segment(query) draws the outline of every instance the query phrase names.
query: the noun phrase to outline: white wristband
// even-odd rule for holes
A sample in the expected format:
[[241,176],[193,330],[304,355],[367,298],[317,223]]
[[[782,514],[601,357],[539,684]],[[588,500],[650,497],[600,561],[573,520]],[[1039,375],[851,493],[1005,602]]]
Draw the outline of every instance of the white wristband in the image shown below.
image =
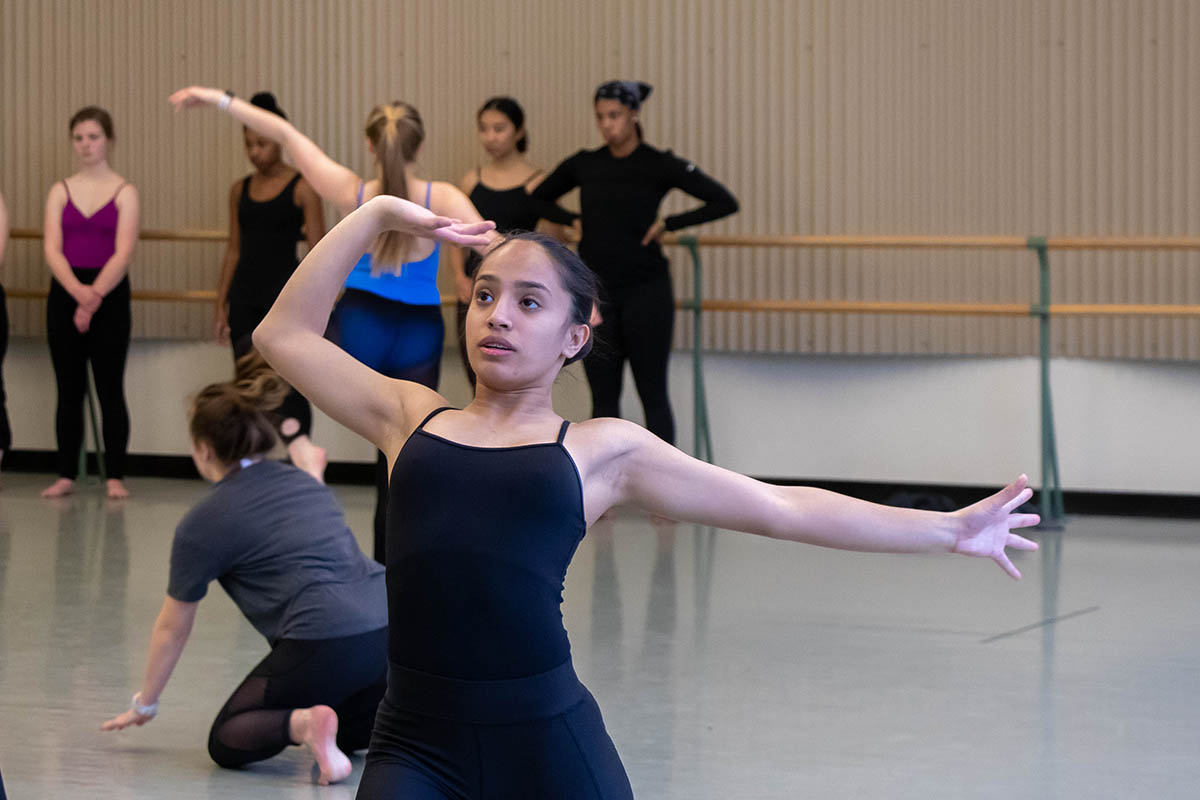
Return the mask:
[[141,716],[155,717],[157,713],[158,702],[148,705],[142,705],[140,702],[140,691],[133,695],[131,702],[131,709]]
[[233,94],[228,92],[227,92],[222,95],[217,104],[217,108],[223,111],[228,109],[233,99]]

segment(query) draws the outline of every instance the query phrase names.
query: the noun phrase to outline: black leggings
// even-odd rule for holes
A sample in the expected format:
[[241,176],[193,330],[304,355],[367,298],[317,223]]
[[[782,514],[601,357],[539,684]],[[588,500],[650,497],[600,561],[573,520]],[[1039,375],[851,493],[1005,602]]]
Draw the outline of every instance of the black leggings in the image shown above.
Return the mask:
[[[269,311],[269,307],[265,308],[231,301],[229,307],[228,318],[230,330],[230,339],[235,360],[249,352],[253,346],[251,335]],[[277,421],[296,419],[299,424],[299,431],[290,435],[279,434],[286,446],[301,435],[311,437],[312,423],[312,411],[308,400],[293,388],[284,399],[276,411]]]
[[[348,289],[333,309],[326,336],[363,364],[388,377],[416,382],[436,390],[439,379],[444,336],[444,324],[440,306],[415,305],[387,299],[362,290]],[[386,458],[382,452],[377,452],[376,477],[377,498],[374,522],[374,559],[385,564],[385,551],[388,475]]]
[[272,757],[293,743],[288,732],[291,712],[321,704],[332,707],[339,717],[337,746],[347,754],[368,746],[377,708],[386,690],[386,628],[337,639],[309,640],[281,639],[235,690],[216,717],[209,735],[208,748],[213,761],[223,767],[237,767]]
[[591,354],[583,361],[593,400],[592,417],[619,417],[625,360],[629,361],[637,390],[643,406],[647,429],[671,445],[675,442],[675,424],[668,396],[668,364],[675,316],[674,297],[669,274],[660,279],[610,292],[609,302],[602,306],[603,321],[594,333],[596,344]]
[[[6,396],[3,378],[3,360],[6,354],[9,335],[9,323],[7,311],[6,295],[2,286],[0,286],[0,452],[8,452],[11,448],[12,436],[6,404]],[[3,788],[0,784],[0,800],[3,800]]]
[[468,681],[443,678],[390,665],[387,694],[380,705],[357,796],[359,800],[494,800],[513,798],[569,798],[573,800],[632,800],[632,790],[618,754],[604,726],[598,706],[568,663],[541,675],[498,681]]
[[[104,298],[86,333],[79,333],[73,320],[77,305],[74,299],[57,281],[52,279],[47,304],[46,321],[49,346],[57,384],[56,430],[58,446],[58,473],[62,477],[75,479],[78,471],[78,459],[84,436],[84,401],[87,390],[87,365],[90,360],[101,414],[107,478],[123,479],[129,437],[130,423],[124,392],[123,381],[131,334],[130,284],[126,277]],[[81,282],[91,285],[100,270],[77,269],[73,272]]]

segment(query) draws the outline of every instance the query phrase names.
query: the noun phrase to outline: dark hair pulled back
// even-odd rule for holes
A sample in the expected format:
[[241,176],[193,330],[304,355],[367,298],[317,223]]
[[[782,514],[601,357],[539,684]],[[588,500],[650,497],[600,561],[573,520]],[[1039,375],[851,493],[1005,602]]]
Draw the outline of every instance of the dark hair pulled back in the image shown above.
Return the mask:
[[68,127],[69,132],[73,132],[74,128],[80,123],[86,121],[95,121],[100,125],[107,139],[114,139],[114,128],[111,116],[106,110],[97,106],[87,106],[77,111],[71,118]]
[[[525,115],[521,106],[514,98],[507,96],[494,96],[485,101],[477,113],[477,121],[485,111],[493,110],[503,114],[510,120],[516,130],[522,130],[525,122]],[[524,131],[516,143],[516,148],[519,153],[525,153],[528,148],[528,133]]]
[[290,386],[269,366],[257,351],[253,350],[237,360],[234,380],[207,385],[193,398],[190,411],[190,432],[193,440],[206,442],[212,447],[215,457],[223,464],[232,465],[241,459],[269,452],[276,445],[276,434],[271,412],[278,407],[290,390]]

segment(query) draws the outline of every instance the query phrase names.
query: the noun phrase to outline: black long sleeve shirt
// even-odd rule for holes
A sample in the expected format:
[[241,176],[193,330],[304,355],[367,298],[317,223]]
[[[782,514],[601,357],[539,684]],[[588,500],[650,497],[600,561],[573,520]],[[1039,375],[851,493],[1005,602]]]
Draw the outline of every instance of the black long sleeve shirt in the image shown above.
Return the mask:
[[582,150],[561,163],[533,192],[535,199],[556,200],[571,189],[579,187],[583,233],[579,253],[607,289],[621,288],[661,277],[667,273],[667,261],[658,242],[643,247],[641,241],[656,219],[662,200],[671,189],[677,188],[704,202],[698,208],[666,218],[664,222],[668,231],[718,219],[738,210],[738,202],[727,189],[688,161],[641,143],[630,155],[617,159],[606,146],[596,150]]

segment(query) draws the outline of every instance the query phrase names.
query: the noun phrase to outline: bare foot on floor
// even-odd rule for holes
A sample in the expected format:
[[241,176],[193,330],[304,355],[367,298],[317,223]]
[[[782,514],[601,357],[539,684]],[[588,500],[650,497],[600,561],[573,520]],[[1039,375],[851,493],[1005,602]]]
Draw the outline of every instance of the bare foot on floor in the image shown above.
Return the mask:
[[289,733],[293,741],[298,742],[308,747],[316,761],[319,769],[318,784],[325,785],[342,781],[350,775],[352,767],[348,757],[337,747],[336,740],[338,725],[338,717],[331,707],[323,705],[319,705],[306,709],[298,709],[292,712],[289,722]]
[[126,499],[131,495],[120,479],[108,479],[106,482],[106,488],[107,498],[113,500]]
[[287,447],[292,463],[296,466],[309,474],[319,481],[324,482],[324,473],[327,463],[327,454],[325,449],[317,446],[306,436],[300,436],[291,442]]
[[74,492],[74,481],[68,478],[59,478],[50,486],[41,492],[41,498],[53,498],[64,497]]

